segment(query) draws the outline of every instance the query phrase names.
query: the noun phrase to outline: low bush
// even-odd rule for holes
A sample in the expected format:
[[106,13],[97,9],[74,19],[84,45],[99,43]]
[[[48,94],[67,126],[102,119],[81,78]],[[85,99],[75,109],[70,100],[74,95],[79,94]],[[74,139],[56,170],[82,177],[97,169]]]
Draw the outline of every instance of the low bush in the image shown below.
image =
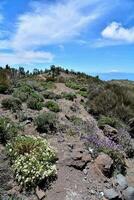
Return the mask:
[[43,105],[46,107],[51,111],[55,112],[59,112],[60,110],[59,106],[56,102],[52,101],[48,101]]
[[83,122],[82,119],[73,115],[73,116],[70,117],[70,121],[74,123],[75,125],[79,125]]
[[50,91],[46,91],[42,93],[44,94],[43,95],[45,99],[56,99],[54,100],[62,98],[62,96],[54,93]]
[[78,94],[85,98],[89,97],[88,96],[88,95],[87,91],[79,91]]
[[31,88],[33,87],[30,87],[30,86],[26,84],[23,84],[21,85],[17,88],[14,90],[13,95],[14,97],[18,98],[23,102],[27,101],[28,98],[31,94],[32,93],[35,91]]
[[20,100],[21,99],[15,98],[11,98],[13,97],[9,98],[3,99],[1,103],[3,108],[5,108],[13,111],[14,112],[18,111],[16,110],[21,110],[22,104]]
[[66,81],[65,85],[70,88],[75,90],[79,90],[81,87],[81,85],[71,80],[67,80],[69,81]]
[[63,98],[68,99],[66,100],[74,101],[74,100],[76,97],[77,99],[76,94],[72,93],[68,93],[64,92],[61,94]]
[[41,110],[43,106],[43,103],[42,103],[44,99],[43,100],[43,96],[38,93],[34,92],[30,94],[27,101],[27,107],[34,110]]
[[87,92],[87,88],[86,87],[82,87],[81,89],[80,87],[80,91]]
[[46,112],[39,114],[37,118],[35,120],[35,125],[37,126],[37,130],[41,133],[45,133],[43,132],[48,133],[55,132],[56,130],[56,115],[53,113],[49,112]]
[[89,94],[87,103],[87,107],[89,110],[89,112],[97,116],[103,115],[111,117],[116,117],[121,120],[125,122],[126,122],[130,121],[128,120],[134,117],[134,111],[133,113],[134,107],[134,95],[133,91],[132,91],[126,87],[118,84],[105,83],[101,84],[103,83],[99,84],[89,85]]
[[6,72],[3,71],[5,70],[0,70],[0,93],[1,93],[3,94],[7,92],[10,87],[10,82],[7,77]]
[[43,103],[34,98],[30,97],[29,97],[27,101],[27,107],[34,110],[41,110],[43,106]]
[[44,82],[45,81],[41,82],[41,86],[45,89],[43,90],[50,90],[55,88],[55,85],[53,81],[48,81]]
[[25,188],[29,189],[33,187],[35,187],[43,180],[48,179],[48,178],[56,175],[56,164],[55,166],[56,156],[55,151],[50,147],[47,141],[39,137],[28,136],[24,135],[26,136],[17,136],[14,141],[13,140],[10,144],[9,142],[6,147],[9,158],[10,157],[13,169],[15,174],[15,178],[18,183]]
[[8,140],[11,140],[17,135],[18,131],[18,127],[14,124],[16,123],[14,123],[9,119],[4,117],[0,117],[0,143],[4,144],[4,145],[6,144]]
[[106,125],[108,125],[112,127],[117,128],[121,126],[121,124],[120,120],[116,119],[118,118],[112,117],[100,116],[99,121],[98,119],[98,124],[100,128],[102,128]]

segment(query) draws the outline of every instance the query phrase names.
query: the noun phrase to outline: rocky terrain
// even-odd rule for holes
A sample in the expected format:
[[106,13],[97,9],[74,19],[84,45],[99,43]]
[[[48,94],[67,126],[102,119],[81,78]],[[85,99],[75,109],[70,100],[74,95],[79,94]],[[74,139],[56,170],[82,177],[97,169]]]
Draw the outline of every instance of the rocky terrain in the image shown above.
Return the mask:
[[[134,121],[132,109],[134,107],[127,95],[125,100],[120,96],[118,87],[123,87],[123,92],[125,91],[124,84],[110,82],[108,86],[96,77],[96,78],[91,77],[84,74],[69,72],[61,69],[57,72],[55,68],[51,68],[51,70],[41,74],[27,75],[26,74],[16,79],[5,91],[0,93],[0,119],[7,118],[19,126],[18,134],[37,137],[47,140],[56,153],[56,161],[57,176],[48,182],[43,180],[33,187],[28,190],[20,185],[15,178],[15,173],[11,159],[7,152],[6,147],[10,141],[14,141],[17,136],[10,138],[5,136],[11,122],[8,122],[5,130],[1,121],[0,122],[0,200],[39,200],[37,199],[55,200],[134,200],[134,135]],[[109,91],[114,88],[118,91],[119,99],[113,98],[112,93],[108,100],[107,106],[103,99],[94,100],[93,97],[99,97],[100,94],[104,94],[103,87],[105,87],[105,93],[109,96]],[[134,101],[134,86],[132,82],[127,88],[132,92],[131,97]],[[118,108],[118,104],[112,103],[116,99],[121,105],[121,100],[123,99],[122,108]],[[44,113],[50,113],[51,116],[43,117]],[[127,102],[127,108],[123,103]],[[117,108],[115,112],[114,107]]]

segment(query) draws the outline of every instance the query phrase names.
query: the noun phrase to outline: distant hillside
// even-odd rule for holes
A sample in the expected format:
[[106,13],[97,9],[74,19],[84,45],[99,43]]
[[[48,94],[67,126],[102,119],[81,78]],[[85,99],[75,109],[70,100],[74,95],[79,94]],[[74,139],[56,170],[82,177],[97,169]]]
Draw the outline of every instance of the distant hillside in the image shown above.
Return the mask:
[[107,73],[100,73],[92,74],[93,76],[96,75],[94,76],[99,75],[100,79],[105,80],[110,80],[114,79],[118,80],[116,79],[121,80],[133,80],[134,82],[134,73],[125,73],[121,72],[123,73],[117,72],[111,72]]

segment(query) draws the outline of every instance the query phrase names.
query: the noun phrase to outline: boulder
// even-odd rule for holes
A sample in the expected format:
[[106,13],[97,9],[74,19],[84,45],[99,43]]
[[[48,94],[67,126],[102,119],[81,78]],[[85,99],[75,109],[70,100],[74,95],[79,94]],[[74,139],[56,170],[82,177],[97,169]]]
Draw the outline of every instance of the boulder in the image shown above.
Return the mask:
[[95,165],[104,175],[108,175],[111,174],[111,169],[113,162],[113,161],[107,154],[101,153],[95,160]]
[[134,200],[134,187],[128,187],[127,189],[123,191],[123,196],[125,200]]
[[118,184],[120,189],[123,190],[127,188],[128,186],[127,180],[126,179],[122,174],[118,174],[116,177],[115,183],[116,182]]
[[46,195],[44,191],[37,186],[35,191],[37,196],[39,200],[43,200],[44,199]]
[[116,190],[112,188],[110,189],[104,189],[104,195],[107,199],[112,200],[120,198],[119,197],[118,191],[117,193]]
[[76,169],[83,170],[89,161],[90,162],[92,160],[91,155],[82,148],[80,148],[72,149],[71,147],[71,151],[67,152],[64,153],[64,155],[63,159],[59,161],[59,164],[64,165],[71,167],[74,167]]
[[114,128],[108,125],[105,125],[103,131],[104,135],[116,142],[118,142],[118,137],[117,136],[118,132],[117,129]]

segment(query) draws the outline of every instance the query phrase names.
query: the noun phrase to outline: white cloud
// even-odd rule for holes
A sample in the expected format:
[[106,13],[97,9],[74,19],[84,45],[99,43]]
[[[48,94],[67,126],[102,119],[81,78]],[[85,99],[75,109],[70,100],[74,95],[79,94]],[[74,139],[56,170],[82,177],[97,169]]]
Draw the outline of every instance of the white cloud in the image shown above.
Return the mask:
[[[64,50],[64,43],[70,41],[74,42],[81,39],[80,37],[87,28],[89,29],[91,24],[92,24],[97,20],[104,14],[104,10],[109,10],[103,5],[107,4],[107,0],[67,0],[69,1],[64,0],[54,3],[50,3],[44,4],[45,0],[41,2],[43,3],[39,3],[39,1],[31,1],[31,11],[28,12],[18,17],[15,24],[14,31],[8,35],[7,40],[0,40],[0,50],[8,49],[11,53],[0,53],[0,64],[7,63],[15,64],[32,63],[40,63],[51,62],[55,56],[50,52],[46,52],[46,48],[51,45],[57,45],[60,49]],[[38,50],[43,48],[43,51]],[[0,16],[0,22],[2,19]]]
[[[20,49],[24,49],[37,48],[40,46],[44,46],[54,44],[60,44],[80,35],[86,27],[100,16],[100,10],[97,10],[97,6],[96,5],[94,9],[93,6],[98,0],[92,1],[94,0],[85,0],[81,1],[75,0],[71,0],[67,1],[63,1],[62,3],[50,4],[49,5],[43,4],[38,3],[37,9],[34,5],[32,12],[20,16],[16,26],[16,33],[12,38],[12,44],[13,48],[18,50]],[[83,9],[87,7],[88,6],[89,6],[88,12],[84,12]],[[91,10],[90,6],[92,6]]]
[[101,35],[102,33],[103,38],[112,39],[112,40],[121,41],[127,43],[134,43],[134,27],[130,28],[124,28],[121,23],[113,22],[105,28],[102,32]]
[[18,52],[4,53],[0,53],[0,64],[3,65],[8,64],[6,63],[13,64],[26,64],[47,63],[52,62],[54,55],[48,52],[38,51],[23,51],[25,52],[21,51],[23,52],[20,52],[16,53]]

